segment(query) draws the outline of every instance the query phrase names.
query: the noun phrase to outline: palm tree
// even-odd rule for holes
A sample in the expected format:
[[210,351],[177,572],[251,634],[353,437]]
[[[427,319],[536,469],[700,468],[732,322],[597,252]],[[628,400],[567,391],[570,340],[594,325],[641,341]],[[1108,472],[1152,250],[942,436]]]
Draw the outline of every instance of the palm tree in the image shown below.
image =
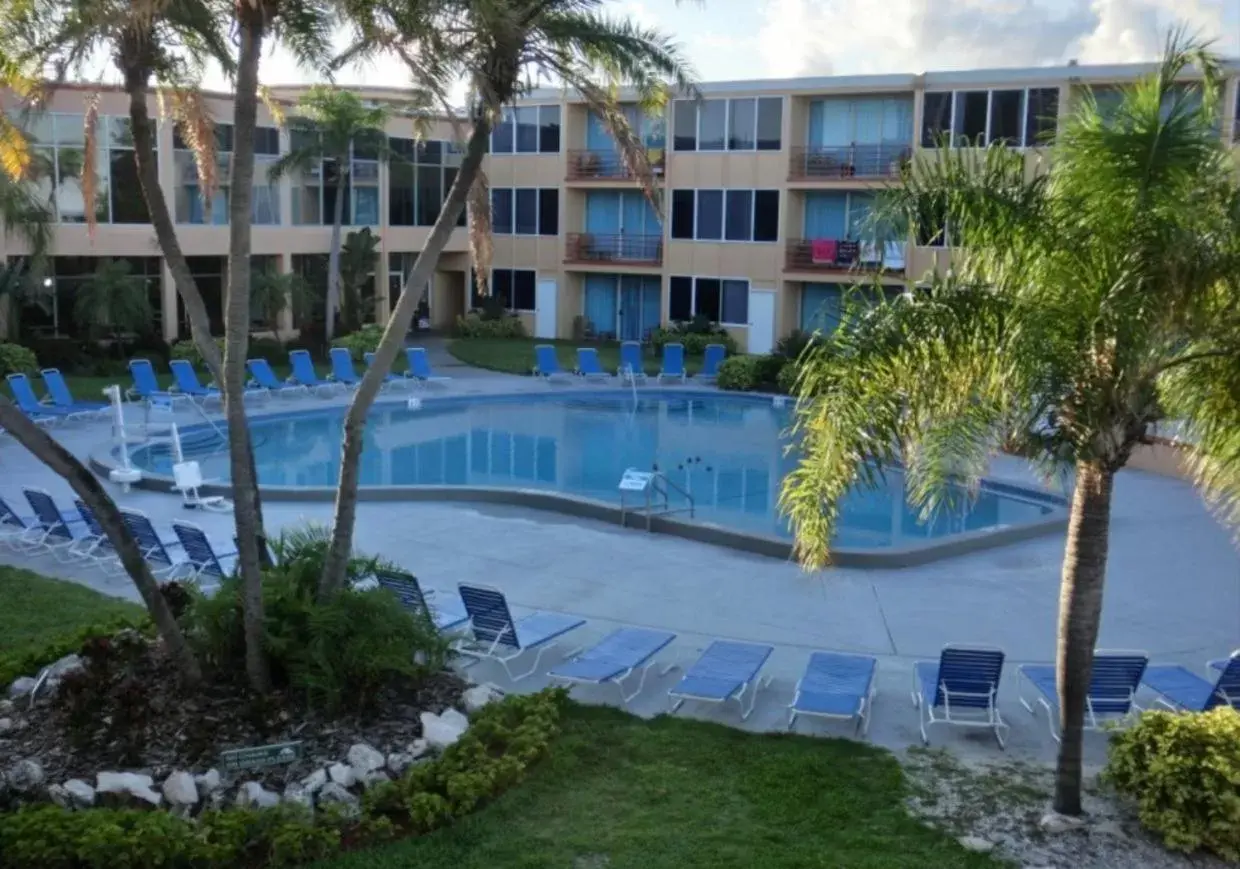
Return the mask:
[[77,322],[85,325],[92,338],[117,337],[144,331],[152,320],[152,311],[144,281],[133,275],[130,263],[123,260],[110,260],[100,264],[91,280],[85,283],[78,292],[74,305]]
[[1028,177],[1024,156],[994,145],[990,150],[947,149],[916,162],[878,207],[878,215],[930,235],[926,215],[942,214],[955,244],[950,273],[929,276],[927,287],[866,312],[857,303],[847,306],[847,327],[807,355],[799,384],[797,422],[802,458],[785,482],[780,503],[791,519],[800,561],[811,569],[827,564],[842,496],[902,462],[909,498],[929,513],[960,489],[976,486],[996,448],[1007,446],[1051,470],[1072,466],[1075,476],[1061,583],[1056,667],[1062,732],[1052,809],[1062,814],[1080,815],[1082,723],[1103,599],[1113,478],[1161,419],[1179,420],[1202,488],[1240,520],[1240,191],[1233,162],[1218,133],[1221,74],[1217,57],[1173,34],[1158,72],[1125,91],[1120,107],[1104,118],[1088,93],[1059,132],[1044,170]]
[[[618,144],[621,155],[653,201],[658,201],[648,156],[639,138],[627,123],[618,104],[619,84],[628,85],[639,103],[652,112],[665,106],[671,84],[695,95],[693,76],[676,43],[659,32],[601,14],[602,0],[544,0],[535,4],[515,4],[501,0],[440,0],[432,5],[409,0],[344,0],[347,13],[356,28],[356,45],[343,56],[353,60],[381,50],[393,53],[407,65],[427,119],[432,109],[451,118],[463,143],[462,162],[439,215],[392,312],[372,363],[355,394],[344,421],[343,444],[332,540],[318,592],[329,596],[344,585],[356,512],[359,463],[367,414],[405,339],[420,294],[409,290],[427,284],[469,197],[471,246],[477,274],[484,277],[490,268],[489,195],[480,169],[494,119],[523,92],[534,73],[553,78],[581,96],[602,118]],[[470,96],[465,123],[449,107],[449,86],[462,78],[468,83]]]
[[313,302],[315,295],[304,278],[295,272],[284,273],[272,266],[262,271],[253,273],[251,283],[251,311],[279,338],[279,317],[284,310],[291,308],[296,311],[305,311]]
[[348,189],[354,152],[360,149],[382,161],[391,157],[384,131],[390,112],[388,107],[366,105],[351,91],[320,85],[311,88],[299,101],[297,115],[289,118],[290,139],[294,144],[290,151],[270,168],[270,177],[274,180],[290,174],[323,169],[322,182],[326,183],[326,166],[334,167],[336,174],[336,192],[333,208],[329,255],[325,338],[329,343],[334,335],[336,314],[340,306],[340,262],[346,193]]
[[340,259],[341,309],[341,331],[346,334],[360,329],[365,319],[363,307],[362,290],[367,280],[372,277],[379,257],[379,237],[373,234],[368,228],[348,233],[342,246]]

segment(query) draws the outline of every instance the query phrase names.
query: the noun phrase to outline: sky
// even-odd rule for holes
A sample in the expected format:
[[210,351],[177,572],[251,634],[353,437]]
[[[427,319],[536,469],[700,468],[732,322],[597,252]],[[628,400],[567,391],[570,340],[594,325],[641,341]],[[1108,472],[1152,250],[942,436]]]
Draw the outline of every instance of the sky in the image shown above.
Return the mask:
[[[1231,57],[1240,56],[1240,0],[700,0],[606,0],[607,11],[663,31],[677,40],[701,81],[881,73],[917,73],[936,70],[1051,65],[1076,59],[1082,64],[1154,60],[1160,53],[1168,28],[1180,21],[1215,44],[1215,50]],[[340,84],[380,84],[400,87],[408,80],[396,62],[384,62],[343,71],[338,78]],[[315,80],[281,51],[265,56],[260,74],[265,84],[299,83]],[[208,86],[225,89],[223,80],[215,76]]]

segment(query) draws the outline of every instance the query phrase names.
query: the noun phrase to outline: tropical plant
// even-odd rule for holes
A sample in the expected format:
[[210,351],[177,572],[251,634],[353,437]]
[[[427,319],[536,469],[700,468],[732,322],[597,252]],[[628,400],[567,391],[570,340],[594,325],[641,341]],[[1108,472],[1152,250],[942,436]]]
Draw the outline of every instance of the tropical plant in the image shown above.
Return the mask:
[[322,85],[311,87],[298,103],[297,113],[287,121],[293,147],[270,168],[269,177],[274,181],[287,175],[305,172],[324,164],[334,167],[337,185],[332,217],[326,304],[326,339],[329,343],[335,332],[336,314],[340,307],[342,232],[344,220],[345,192],[349,184],[355,150],[361,150],[381,161],[389,159],[391,155],[384,130],[391,111],[388,107],[367,105],[352,91]]
[[[379,257],[379,237],[373,234],[368,227],[347,234],[342,246],[339,266],[340,288],[340,325],[342,334],[348,334],[359,330],[366,318],[365,305],[362,292],[367,281],[372,279]],[[370,301],[373,306],[373,296]]]
[[250,299],[252,313],[279,339],[279,317],[284,310],[304,311],[314,303],[316,295],[306,280],[297,272],[282,272],[273,265],[264,270],[252,272]]
[[[341,60],[359,59],[381,52],[393,54],[408,67],[423,120],[436,113],[450,117],[463,150],[460,168],[387,323],[382,340],[346,414],[332,543],[320,586],[320,594],[331,594],[343,585],[355,518],[359,467],[366,416],[404,343],[421,294],[410,289],[426,286],[469,198],[471,248],[477,275],[487,275],[490,266],[489,193],[480,169],[494,119],[528,88],[535,74],[554,78],[583,99],[600,116],[617,143],[621,158],[654,202],[658,199],[647,151],[626,120],[618,102],[619,84],[627,84],[643,108],[660,109],[666,104],[670,83],[695,96],[692,74],[676,43],[657,31],[601,14],[602,0],[548,0],[523,8],[490,0],[442,0],[431,5],[408,0],[344,0],[357,40]],[[459,80],[466,81],[469,95],[465,121],[450,107],[449,94]]]
[[147,331],[152,318],[152,311],[145,283],[142,279],[132,274],[132,266],[126,260],[109,260],[101,263],[92,278],[79,289],[74,305],[77,322],[85,325],[90,337],[97,339]]
[[[792,520],[799,559],[812,569],[828,562],[840,504],[851,486],[873,484],[882,470],[903,462],[908,496],[928,515],[951,496],[953,482],[977,483],[999,445],[1012,446],[1051,472],[1070,464],[1076,471],[1061,579],[1057,664],[1061,735],[1053,808],[1063,814],[1080,815],[1082,726],[1103,597],[1114,477],[1161,419],[1178,420],[1198,483],[1232,521],[1240,518],[1240,190],[1232,159],[1218,133],[1221,78],[1218,58],[1175,34],[1156,73],[1124,91],[1122,103],[1105,119],[1088,92],[1061,126],[1046,167],[1028,174],[1024,155],[997,145],[985,150],[944,148],[917,161],[878,205],[878,213],[913,232],[933,234],[926,215],[944,215],[955,243],[951,273],[928,275],[926,292],[871,304],[849,300],[843,327],[807,351],[796,422],[803,457],[785,482],[780,503]],[[1192,63],[1198,76],[1185,82]]]

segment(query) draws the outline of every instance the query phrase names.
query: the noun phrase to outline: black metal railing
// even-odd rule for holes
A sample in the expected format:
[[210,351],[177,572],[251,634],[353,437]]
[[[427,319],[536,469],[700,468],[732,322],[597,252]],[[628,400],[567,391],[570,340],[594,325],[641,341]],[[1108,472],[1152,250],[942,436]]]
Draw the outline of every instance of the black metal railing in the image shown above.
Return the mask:
[[567,238],[566,263],[626,263],[642,265],[661,265],[663,238],[657,235],[568,233]]
[[[625,164],[619,153],[613,151],[569,150],[568,156],[567,180],[626,180],[634,177]],[[664,153],[662,149],[649,149],[648,155],[655,176],[663,174],[664,164]]]
[[885,273],[902,274],[905,270],[906,245],[896,242],[882,244],[866,243],[843,239],[788,239],[786,249],[785,271],[812,272],[873,271],[880,270]]
[[836,180],[854,178],[890,178],[898,176],[901,168],[911,157],[911,150],[908,146],[891,144],[854,144],[840,147],[792,147],[790,157],[789,180]]

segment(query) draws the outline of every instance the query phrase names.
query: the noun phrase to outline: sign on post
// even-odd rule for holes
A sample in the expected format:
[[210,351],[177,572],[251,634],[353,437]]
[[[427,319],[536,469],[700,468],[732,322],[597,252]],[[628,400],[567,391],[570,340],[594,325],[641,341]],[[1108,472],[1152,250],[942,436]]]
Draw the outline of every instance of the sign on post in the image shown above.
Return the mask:
[[263,746],[249,747],[221,752],[220,764],[224,773],[233,773],[244,770],[258,769],[293,763],[303,756],[303,744],[300,740]]
[[618,488],[622,491],[642,492],[647,490],[654,476],[652,472],[645,472],[630,468],[625,471],[619,484]]

